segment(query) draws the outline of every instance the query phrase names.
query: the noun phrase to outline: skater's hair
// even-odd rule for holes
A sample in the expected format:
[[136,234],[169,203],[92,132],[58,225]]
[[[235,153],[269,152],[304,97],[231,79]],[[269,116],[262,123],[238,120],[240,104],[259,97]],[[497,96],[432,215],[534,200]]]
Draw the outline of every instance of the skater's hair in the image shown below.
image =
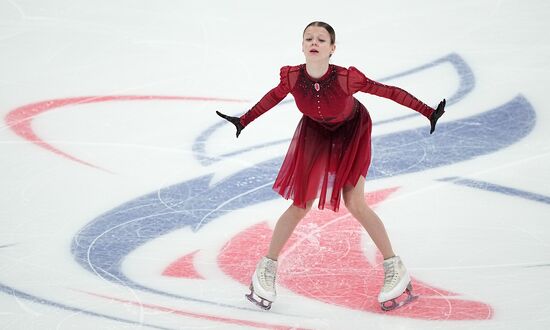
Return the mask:
[[331,40],[331,45],[334,45],[335,43],[336,36],[335,35],[335,30],[327,23],[319,21],[315,21],[310,23],[305,27],[303,34],[304,35],[305,34],[305,30],[311,26],[321,27],[325,29],[329,33]]

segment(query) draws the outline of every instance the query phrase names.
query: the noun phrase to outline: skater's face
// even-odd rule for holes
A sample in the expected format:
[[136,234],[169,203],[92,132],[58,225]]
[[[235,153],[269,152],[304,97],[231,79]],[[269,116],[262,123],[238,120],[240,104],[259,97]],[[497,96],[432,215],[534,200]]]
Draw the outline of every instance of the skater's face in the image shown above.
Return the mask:
[[302,46],[302,50],[306,58],[306,59],[315,61],[320,60],[324,60],[328,61],[329,57],[334,53],[336,46],[332,42],[329,32],[323,27],[317,26],[309,26],[304,32]]

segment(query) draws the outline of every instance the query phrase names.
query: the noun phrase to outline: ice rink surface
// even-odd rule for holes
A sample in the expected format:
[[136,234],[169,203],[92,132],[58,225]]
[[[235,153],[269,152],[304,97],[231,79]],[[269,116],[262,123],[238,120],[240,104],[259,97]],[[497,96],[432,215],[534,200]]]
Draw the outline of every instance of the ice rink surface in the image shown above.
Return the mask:
[[[550,323],[550,117],[547,100],[550,81],[550,4],[546,1],[270,1],[76,1],[0,0],[0,329],[549,329]],[[448,105],[434,135],[428,135],[429,124],[421,115],[390,101],[362,93],[355,96],[368,107],[373,119],[373,162],[365,187],[367,200],[384,221],[395,249],[410,270],[418,301],[395,312],[381,313],[375,299],[383,279],[381,259],[372,242],[344,207],[338,212],[314,210],[302,221],[280,257],[277,301],[270,312],[260,311],[244,298],[255,263],[265,252],[275,222],[289,204],[270,189],[300,115],[291,96],[247,127],[237,140],[233,129],[214,114],[216,110],[240,116],[278,83],[280,66],[304,63],[300,36],[307,22],[325,20],[337,30],[337,50],[331,62],[345,67],[355,66],[372,79],[402,87],[433,107],[444,97]]]

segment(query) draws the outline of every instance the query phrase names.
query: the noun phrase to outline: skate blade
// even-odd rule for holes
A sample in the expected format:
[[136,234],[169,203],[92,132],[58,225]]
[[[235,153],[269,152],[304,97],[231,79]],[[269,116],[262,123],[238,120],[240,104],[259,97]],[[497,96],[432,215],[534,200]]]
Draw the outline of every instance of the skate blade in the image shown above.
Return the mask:
[[[402,295],[399,297],[380,303],[380,306],[382,310],[386,312],[395,310],[415,301],[420,296],[414,295],[413,296],[412,289],[412,285],[411,287],[410,283],[405,292],[408,296],[404,299],[406,300],[398,301],[398,300]],[[389,306],[388,303],[392,303]]]
[[249,294],[245,294],[245,296],[248,300],[264,310],[270,310],[271,308],[272,302],[257,295],[254,292],[253,286],[251,284],[250,288],[250,292]]

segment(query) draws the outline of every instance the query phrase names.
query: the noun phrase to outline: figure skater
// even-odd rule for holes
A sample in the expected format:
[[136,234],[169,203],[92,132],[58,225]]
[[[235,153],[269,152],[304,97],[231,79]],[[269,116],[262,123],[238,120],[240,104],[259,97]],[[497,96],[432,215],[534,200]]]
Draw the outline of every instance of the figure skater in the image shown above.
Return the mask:
[[[371,159],[371,119],[368,111],[353,95],[359,91],[390,99],[419,113],[429,119],[431,125],[430,134],[434,132],[437,120],[444,114],[445,100],[441,101],[435,110],[400,88],[379,83],[368,78],[354,66],[346,68],[331,64],[329,60],[336,50],[334,29],[327,23],[316,21],[307,25],[303,33],[302,50],[305,57],[305,64],[280,68],[280,83],[241,117],[232,117],[217,111],[218,115],[235,125],[237,138],[247,125],[283,100],[289,92],[293,95],[297,106],[303,116],[298,124],[287,153],[272,188],[285,199],[292,199],[293,203],[280,217],[276,224],[266,256],[259,261],[252,277],[248,299],[267,311],[276,298],[276,280],[277,260],[280,252],[299,222],[312,207],[314,200],[318,198],[318,208],[338,211],[342,195],[347,209],[366,230],[384,258],[383,264],[385,277],[378,299],[382,310],[392,310],[413,300],[410,276],[399,256],[395,255],[383,223],[365,202],[364,186]],[[407,292],[407,299],[398,303],[397,298]]]

